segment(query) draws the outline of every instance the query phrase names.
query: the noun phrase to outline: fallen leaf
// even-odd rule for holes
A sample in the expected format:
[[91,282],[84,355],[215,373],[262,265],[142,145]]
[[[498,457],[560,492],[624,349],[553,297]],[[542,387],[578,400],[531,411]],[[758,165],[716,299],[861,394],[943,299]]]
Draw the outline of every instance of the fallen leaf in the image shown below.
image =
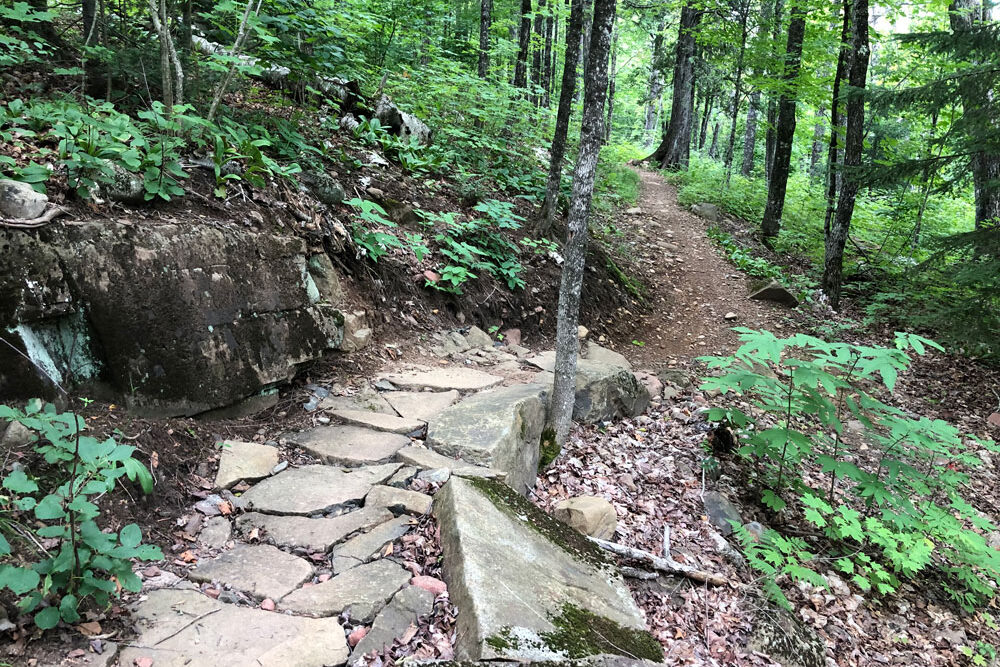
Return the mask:
[[76,626],[76,629],[86,636],[95,636],[102,633],[101,625],[96,621],[82,623]]

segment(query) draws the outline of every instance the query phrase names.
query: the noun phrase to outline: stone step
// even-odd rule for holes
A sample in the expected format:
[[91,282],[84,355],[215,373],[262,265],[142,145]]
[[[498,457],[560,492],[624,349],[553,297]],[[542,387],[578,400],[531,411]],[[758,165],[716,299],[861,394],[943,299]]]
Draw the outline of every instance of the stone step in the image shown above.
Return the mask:
[[460,393],[456,390],[436,392],[389,392],[385,395],[385,399],[400,416],[413,419],[417,419],[428,422],[437,417],[440,412],[460,399]]
[[338,574],[359,566],[381,556],[382,550],[390,543],[407,533],[413,525],[413,521],[408,517],[398,517],[377,526],[339,545],[334,548],[332,562],[334,573]]
[[241,496],[242,505],[247,509],[269,514],[307,516],[358,506],[373,486],[385,482],[402,466],[397,463],[365,467],[346,472],[336,467],[324,465],[309,465],[284,471],[259,483]]
[[430,614],[433,610],[434,596],[427,590],[411,585],[396,593],[392,600],[377,616],[368,632],[355,648],[351,658],[351,665],[362,665],[364,656],[373,651],[380,651],[392,645],[394,639],[404,634],[411,624],[415,624],[419,618]]
[[427,388],[436,391],[458,390],[463,392],[483,390],[501,384],[503,378],[470,368],[456,367],[436,368],[417,369],[384,375],[381,379],[385,380],[398,388],[416,390]]
[[370,507],[366,507],[332,518],[311,518],[300,516],[278,516],[252,512],[241,515],[236,519],[236,527],[245,538],[255,527],[258,532],[257,538],[265,542],[271,542],[280,547],[293,548],[303,548],[313,552],[325,552],[355,532],[367,530],[394,517],[387,507]]
[[352,622],[367,624],[372,622],[376,615],[397,592],[410,581],[411,573],[394,561],[384,559],[358,566],[317,585],[300,588],[285,596],[280,602],[280,608],[294,612],[319,616],[337,616],[346,611],[350,616]]
[[240,441],[223,441],[221,446],[219,467],[214,486],[218,489],[228,489],[240,481],[255,482],[270,475],[279,460],[279,450],[275,447],[256,443]]
[[119,665],[144,664],[139,659],[148,658],[157,667],[216,667],[220,665],[294,665],[298,667],[334,667],[345,664],[349,653],[343,629],[336,618],[308,618],[277,613],[222,603],[194,590],[164,589],[149,591],[133,610],[139,633],[138,638],[121,652]]
[[332,411],[333,415],[346,423],[385,432],[404,435],[420,436],[426,427],[426,422],[422,420],[380,413],[358,410],[341,409]]
[[449,456],[456,456],[471,462],[504,471],[508,484],[523,494],[534,485],[539,459],[539,445],[545,422],[545,387],[533,384],[511,386],[478,393],[446,409],[430,424],[426,441],[428,446],[437,452]]
[[443,553],[444,575],[451,600],[459,610],[455,648],[456,660],[566,660],[607,653],[661,662],[662,646],[645,630],[645,621],[615,565],[583,535],[547,515],[506,486],[496,481],[453,477],[435,496],[435,514],[439,522]]
[[442,455],[425,447],[412,445],[398,451],[396,458],[400,461],[425,470],[449,470],[452,474],[467,477],[505,478],[504,472]]
[[289,593],[313,575],[313,567],[308,561],[282,551],[271,545],[254,545],[238,544],[232,549],[211,560],[201,562],[188,574],[191,580],[197,582],[217,582],[228,588],[243,592],[258,600],[266,598],[277,600]]
[[[382,463],[392,460],[398,450],[410,444],[410,440],[404,435],[374,430],[357,426],[320,426],[298,433],[286,435],[288,442],[301,448],[325,463],[335,465],[355,466]],[[357,413],[375,415],[377,413]]]

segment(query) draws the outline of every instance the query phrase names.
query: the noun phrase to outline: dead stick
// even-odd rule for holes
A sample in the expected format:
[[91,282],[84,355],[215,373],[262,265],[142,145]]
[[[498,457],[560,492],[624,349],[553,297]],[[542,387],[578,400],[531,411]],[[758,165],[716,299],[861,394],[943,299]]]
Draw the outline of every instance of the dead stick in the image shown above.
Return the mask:
[[592,537],[588,538],[603,549],[624,557],[640,561],[656,570],[685,576],[693,580],[714,585],[725,585],[731,582],[721,575],[708,572],[676,562],[671,558],[664,558],[658,557],[651,553],[631,547]]
[[68,211],[60,207],[54,207],[37,218],[31,219],[14,219],[0,218],[0,226],[11,228],[26,229],[38,228],[50,222],[57,217],[68,213]]

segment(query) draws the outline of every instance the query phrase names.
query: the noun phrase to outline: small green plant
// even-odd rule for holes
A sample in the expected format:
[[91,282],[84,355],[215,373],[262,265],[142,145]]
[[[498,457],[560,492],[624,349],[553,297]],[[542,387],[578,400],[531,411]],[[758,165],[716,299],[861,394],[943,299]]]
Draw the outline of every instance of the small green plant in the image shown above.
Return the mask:
[[967,646],[961,646],[959,650],[965,657],[969,659],[969,663],[977,667],[983,667],[994,663],[997,657],[997,650],[993,645],[982,641],[977,641],[975,647]]
[[379,227],[391,230],[399,227],[393,222],[388,220],[386,211],[375,202],[354,198],[346,203],[359,211],[358,220],[354,221],[351,226],[353,240],[372,261],[377,261],[392,248],[409,249],[414,253],[418,261],[422,261],[429,251],[419,234],[408,234],[405,241],[391,231],[380,231]]
[[38,434],[33,451],[45,462],[29,469],[17,467],[3,477],[0,494],[0,588],[6,588],[17,596],[20,613],[34,613],[35,624],[42,629],[54,628],[61,620],[71,624],[80,620],[79,609],[88,599],[103,609],[122,589],[139,592],[142,583],[132,570],[132,560],[157,560],[163,557],[159,547],[142,544],[141,528],[132,523],[116,531],[99,526],[100,511],[95,501],[112,490],[123,476],[134,481],[148,494],[152,489],[152,477],[148,469],[134,457],[135,448],[83,434],[87,424],[74,413],[58,413],[54,406],[34,400],[23,411],[0,404],[0,419],[16,421]]
[[[736,430],[740,454],[751,463],[751,477],[763,505],[784,521],[798,515],[826,538],[831,563],[863,590],[886,594],[897,590],[902,580],[932,567],[945,575],[944,590],[963,607],[971,609],[991,598],[1000,572],[1000,553],[988,546],[983,534],[997,528],[962,496],[969,477],[962,470],[981,465],[968,444],[998,452],[994,443],[963,436],[951,423],[911,415],[876,398],[868,391],[878,385],[892,393],[899,375],[911,365],[910,352],[921,354],[938,344],[913,334],[897,333],[893,349],[831,342],[800,334],[782,340],[769,332],[737,328],[742,344],[733,356],[702,358],[722,375],[706,379],[701,388],[746,395],[754,408],[747,412],[734,407],[710,409],[709,420],[726,422]],[[770,531],[754,544],[740,534],[751,564],[769,575],[785,574],[810,583],[818,582],[808,545]],[[779,601],[785,600],[774,585],[767,590]],[[855,433],[846,431],[849,420]]]

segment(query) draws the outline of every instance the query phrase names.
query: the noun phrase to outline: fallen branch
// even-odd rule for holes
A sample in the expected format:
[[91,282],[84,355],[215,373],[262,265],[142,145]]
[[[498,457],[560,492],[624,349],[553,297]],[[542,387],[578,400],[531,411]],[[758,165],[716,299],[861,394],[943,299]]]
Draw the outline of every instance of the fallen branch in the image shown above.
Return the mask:
[[[655,570],[674,574],[678,574],[699,582],[720,586],[730,583],[726,577],[676,562],[669,555],[669,549],[665,549],[666,558],[662,558],[646,551],[596,538],[588,538],[603,549],[624,557],[639,561]],[[665,526],[665,542],[669,547],[669,528]]]
[[31,219],[16,219],[0,218],[0,226],[11,228],[24,229],[29,229],[41,227],[47,224],[57,217],[68,214],[67,210],[60,207],[53,207],[37,218]]

